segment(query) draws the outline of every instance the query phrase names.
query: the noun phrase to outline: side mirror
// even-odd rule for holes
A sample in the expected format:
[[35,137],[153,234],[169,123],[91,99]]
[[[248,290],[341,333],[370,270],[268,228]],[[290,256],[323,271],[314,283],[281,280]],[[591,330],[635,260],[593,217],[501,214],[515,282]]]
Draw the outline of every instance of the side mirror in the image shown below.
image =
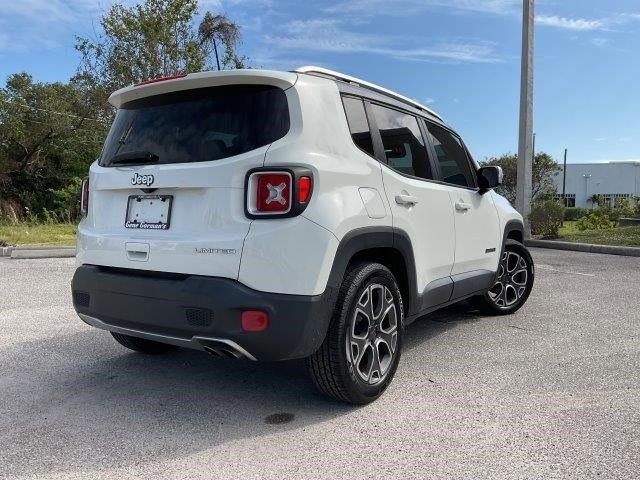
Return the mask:
[[478,172],[478,179],[480,190],[479,194],[483,194],[492,189],[502,184],[503,178],[503,172],[501,166],[487,166],[479,168]]

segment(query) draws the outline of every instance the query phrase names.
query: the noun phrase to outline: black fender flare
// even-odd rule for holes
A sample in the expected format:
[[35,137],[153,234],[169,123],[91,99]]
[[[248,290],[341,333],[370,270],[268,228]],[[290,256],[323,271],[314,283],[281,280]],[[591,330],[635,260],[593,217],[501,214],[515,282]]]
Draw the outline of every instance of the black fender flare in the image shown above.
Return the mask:
[[501,252],[504,251],[504,246],[505,248],[506,241],[510,234],[514,232],[518,232],[523,244],[524,244],[524,231],[525,231],[523,222],[520,220],[514,219],[507,221],[504,228],[501,248]]
[[337,249],[332,268],[328,278],[327,286],[337,293],[343,280],[349,261],[357,254],[366,250],[378,248],[389,248],[397,250],[405,262],[407,285],[409,294],[408,303],[408,312],[412,313],[419,308],[417,296],[417,279],[415,261],[412,244],[408,234],[402,230],[388,226],[364,227],[355,229],[346,234],[341,240]]

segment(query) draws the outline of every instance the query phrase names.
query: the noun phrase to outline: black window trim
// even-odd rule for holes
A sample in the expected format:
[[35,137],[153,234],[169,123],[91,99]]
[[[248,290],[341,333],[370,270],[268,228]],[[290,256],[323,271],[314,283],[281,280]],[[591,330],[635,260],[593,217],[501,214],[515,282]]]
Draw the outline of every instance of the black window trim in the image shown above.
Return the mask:
[[[349,136],[354,146],[369,157],[375,160],[378,160],[375,155],[376,151],[375,138],[369,113],[367,110],[367,105],[363,98],[355,95],[341,93],[341,102],[345,115],[349,132]],[[369,132],[371,136],[374,154],[372,155],[368,152],[360,147],[354,140],[350,130],[349,121],[345,105],[343,99],[345,98],[349,98],[362,101],[365,112],[365,118],[369,127]]]
[[384,147],[375,117],[371,106],[376,105],[391,109],[415,118],[419,128],[427,155],[429,169],[432,177],[435,177],[436,173],[434,169],[434,163],[429,143],[421,124],[421,118],[409,111],[383,102],[373,100],[362,97],[364,102],[374,142],[374,150],[376,153],[376,158],[380,163],[396,173],[405,177],[426,182],[441,183],[436,178],[424,178],[408,174],[395,169],[389,165],[385,153]]
[[[350,136],[354,145],[368,156],[376,160],[391,171],[404,177],[416,180],[448,186],[465,190],[479,191],[477,176],[477,168],[464,142],[458,134],[443,123],[400,107],[400,106],[362,95],[341,91],[339,96],[357,99],[363,101],[374,148],[374,156],[360,148],[353,139],[349,130]],[[413,116],[417,119],[426,149],[432,174],[435,178],[427,179],[407,174],[394,169],[388,165],[382,141],[376,121],[371,108],[372,103]],[[429,123],[444,129],[453,135],[460,141],[467,158],[475,185],[470,187],[463,186],[443,181],[436,154],[427,129]],[[346,117],[346,110],[343,103],[343,108]]]
[[428,133],[428,124],[432,124],[447,131],[459,141],[465,154],[466,159],[469,166],[474,186],[464,186],[444,181],[442,175],[438,161],[437,163],[437,174],[438,178],[437,182],[439,183],[457,188],[468,190],[479,191],[477,172],[477,168],[475,164],[472,160],[467,148],[462,139],[456,132],[446,126],[439,123],[433,122],[423,117],[421,117],[424,128],[427,134],[428,141],[433,155],[437,158],[434,146]]

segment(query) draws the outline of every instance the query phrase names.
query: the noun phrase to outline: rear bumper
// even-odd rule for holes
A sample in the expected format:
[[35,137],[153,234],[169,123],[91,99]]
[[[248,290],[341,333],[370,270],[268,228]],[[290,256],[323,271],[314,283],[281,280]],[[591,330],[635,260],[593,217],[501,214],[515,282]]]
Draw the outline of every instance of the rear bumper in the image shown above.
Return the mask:
[[[247,358],[264,361],[281,360],[306,357],[318,349],[325,337],[335,300],[333,290],[330,286],[322,295],[312,296],[274,294],[253,290],[234,280],[222,278],[121,269],[82,264],[76,271],[72,280],[73,304],[80,317],[90,325],[107,330],[196,349],[207,350],[209,345],[226,344]],[[242,331],[240,322],[241,312],[248,309],[263,310],[269,314],[269,326],[264,332],[250,333]]]

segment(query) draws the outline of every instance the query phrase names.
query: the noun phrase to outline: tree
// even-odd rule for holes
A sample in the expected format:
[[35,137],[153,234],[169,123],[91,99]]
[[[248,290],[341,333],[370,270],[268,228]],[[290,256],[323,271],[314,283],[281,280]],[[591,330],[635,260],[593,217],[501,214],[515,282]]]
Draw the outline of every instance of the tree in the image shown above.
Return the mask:
[[[90,163],[96,158],[108,126],[107,119],[94,109],[88,100],[86,87],[78,78],[68,83],[37,83],[26,72],[10,75],[4,88],[0,89],[0,197],[5,205],[12,204],[27,208],[33,214],[43,214],[52,204],[55,190],[65,187],[75,178],[84,176]],[[14,212],[16,217],[26,212]]]
[[[235,51],[240,41],[240,34],[239,27],[233,23],[223,14],[214,15],[207,11],[198,29],[201,43],[204,45],[210,44],[216,61],[216,66],[218,70],[229,68],[244,68],[245,57],[238,57]],[[218,49],[218,44],[224,45],[224,54],[221,68]]]
[[[534,160],[532,168],[533,172],[532,179],[532,197],[534,200],[554,194],[556,189],[553,181],[553,177],[556,173],[561,171],[560,167],[552,157],[545,153],[541,152],[536,154]],[[503,183],[497,190],[500,194],[504,196],[514,205],[516,197],[517,173],[517,154],[505,154],[500,157],[496,157],[488,159],[482,163],[483,165],[496,166],[501,166],[504,174]]]
[[217,55],[218,48],[222,48],[225,53],[222,59],[222,68],[237,68],[243,66],[244,59],[234,53],[240,41],[240,27],[232,22],[224,15],[215,15],[207,11],[200,23],[196,28],[198,0],[145,0],[139,4],[129,8],[117,3],[99,20],[103,33],[97,39],[77,38],[76,47],[82,58],[80,73],[93,80],[102,90],[104,96],[112,91],[148,78],[200,71],[213,68],[212,50],[216,57],[216,67],[219,62]]

